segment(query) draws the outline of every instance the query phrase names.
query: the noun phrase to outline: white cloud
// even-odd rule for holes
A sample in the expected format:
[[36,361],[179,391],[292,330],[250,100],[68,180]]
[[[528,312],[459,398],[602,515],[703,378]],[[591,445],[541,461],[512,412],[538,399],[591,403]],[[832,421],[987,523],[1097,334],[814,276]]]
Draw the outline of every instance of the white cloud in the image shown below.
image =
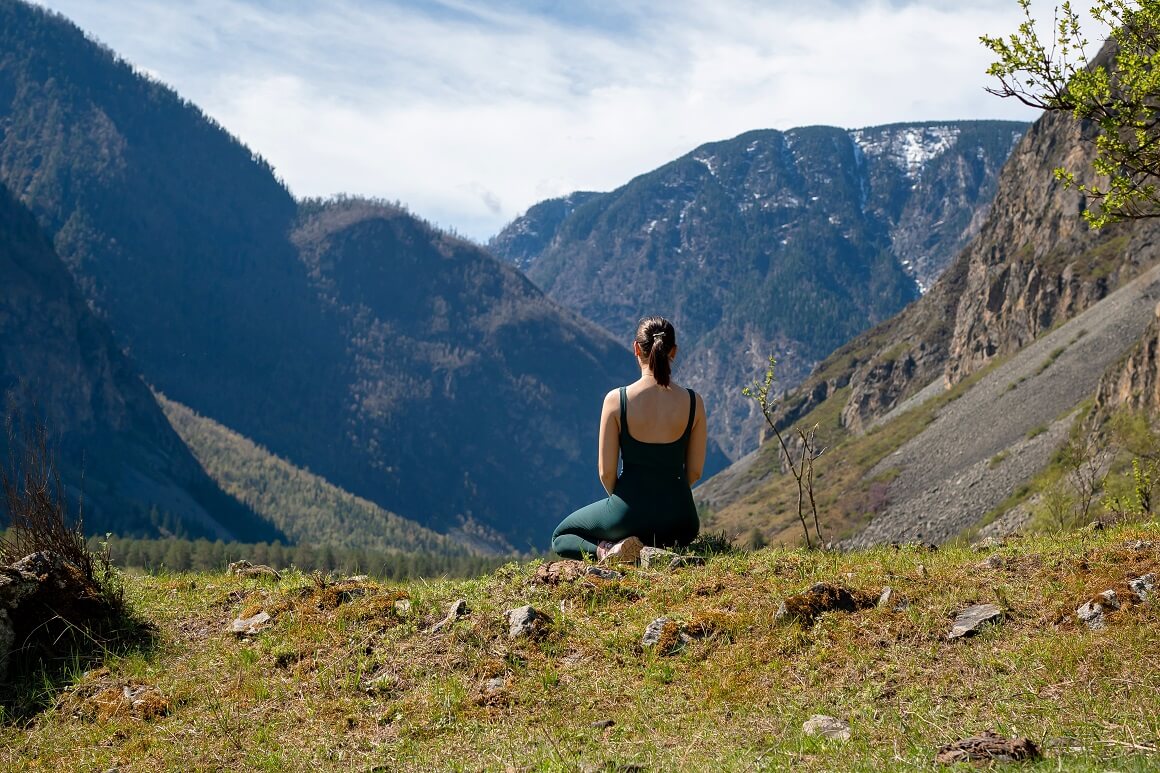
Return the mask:
[[989,55],[978,42],[978,35],[1011,32],[1020,21],[1016,0],[797,3],[724,0],[709,2],[646,0],[616,6],[618,18],[602,16],[602,5],[572,4],[568,19],[522,10],[518,2],[337,0],[323,4],[261,0],[106,0],[44,0],[138,65],[169,83],[272,162],[296,195],[355,193],[400,200],[420,215],[481,240],[539,199],[579,189],[608,190],[701,144],[751,130],[824,123],[851,127],[909,120],[1003,117],[1033,120],[1034,113],[984,93]]

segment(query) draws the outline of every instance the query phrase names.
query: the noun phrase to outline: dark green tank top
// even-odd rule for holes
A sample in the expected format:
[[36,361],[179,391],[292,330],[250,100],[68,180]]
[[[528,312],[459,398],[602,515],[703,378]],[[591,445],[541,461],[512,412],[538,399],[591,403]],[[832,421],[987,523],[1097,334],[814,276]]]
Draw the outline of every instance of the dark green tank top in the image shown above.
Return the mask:
[[621,458],[626,469],[630,467],[644,467],[678,472],[683,477],[686,460],[687,447],[695,416],[696,404],[696,395],[692,389],[687,389],[690,397],[690,405],[688,423],[682,436],[676,440],[668,443],[650,443],[637,440],[630,435],[627,414],[627,402],[626,387],[620,387],[620,431],[619,435]]

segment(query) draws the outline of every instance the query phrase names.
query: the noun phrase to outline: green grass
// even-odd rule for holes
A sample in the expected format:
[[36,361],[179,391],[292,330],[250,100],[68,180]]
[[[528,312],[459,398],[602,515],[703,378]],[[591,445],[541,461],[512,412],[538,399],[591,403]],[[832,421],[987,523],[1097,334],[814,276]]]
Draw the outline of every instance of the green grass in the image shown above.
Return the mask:
[[[1152,770],[1160,759],[1147,745],[1160,736],[1160,673],[1155,661],[1156,604],[1130,606],[1110,616],[1107,630],[1093,632],[1075,623],[1072,612],[1084,599],[1146,571],[1160,571],[1160,551],[1127,548],[1132,540],[1160,541],[1160,525],[1018,540],[1000,549],[1003,569],[977,569],[985,555],[968,549],[884,549],[842,554],[776,549],[712,556],[706,566],[671,573],[629,569],[622,580],[549,586],[534,582],[536,563],[512,564],[480,579],[385,585],[365,581],[338,587],[294,572],[273,584],[217,575],[129,576],[126,583],[135,610],[158,625],[158,647],[105,659],[102,670],[83,675],[61,701],[23,723],[0,726],[0,768],[7,770],[436,770],[701,770],[931,770],[938,745],[990,729],[1043,743],[1066,736],[1078,749],[1055,748],[1025,770]],[[887,584],[909,607],[823,614],[810,626],[773,620],[780,599],[823,579],[876,595]],[[117,714],[100,721],[80,719],[74,695],[125,682],[154,684],[169,699],[169,715],[147,720]],[[648,622],[662,615],[709,633],[667,656],[642,648],[639,640]],[[999,603],[1006,620],[975,638],[953,642],[945,638],[953,613],[977,601]],[[508,641],[503,611],[528,602],[554,619],[540,641]],[[848,719],[854,738],[845,744],[803,737],[801,723],[816,712]],[[238,640],[222,630],[229,619],[261,609],[277,614],[275,626],[249,640]],[[427,631],[455,598],[465,598],[472,612],[439,635]],[[395,612],[398,598],[410,599],[410,612]],[[361,589],[340,604],[342,587]],[[485,685],[497,677],[503,686],[489,694]]]

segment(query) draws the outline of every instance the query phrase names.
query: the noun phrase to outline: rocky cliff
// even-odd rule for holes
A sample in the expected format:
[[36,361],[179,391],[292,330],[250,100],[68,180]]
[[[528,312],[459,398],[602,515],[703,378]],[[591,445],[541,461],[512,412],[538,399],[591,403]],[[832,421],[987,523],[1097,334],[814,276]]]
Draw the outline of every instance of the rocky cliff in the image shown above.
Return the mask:
[[1060,167],[1082,171],[1090,168],[1092,147],[1082,134],[1083,128],[1067,116],[1045,115],[1028,130],[1003,170],[989,216],[977,236],[923,298],[894,319],[858,338],[827,359],[788,402],[783,420],[789,421],[808,412],[839,386],[851,387],[842,414],[845,426],[856,432],[937,378],[952,386],[998,357],[1010,355],[1062,321],[1073,317],[1155,262],[1160,225],[1139,221],[1091,231],[1082,219],[1083,197],[1053,179],[1053,170]]

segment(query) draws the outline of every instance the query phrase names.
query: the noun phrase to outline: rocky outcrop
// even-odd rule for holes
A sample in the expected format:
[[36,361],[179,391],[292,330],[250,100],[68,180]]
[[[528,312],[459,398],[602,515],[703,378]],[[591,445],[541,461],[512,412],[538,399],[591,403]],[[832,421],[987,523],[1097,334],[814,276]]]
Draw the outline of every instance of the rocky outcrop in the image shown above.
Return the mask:
[[998,189],[983,227],[926,295],[894,318],[845,345],[821,363],[796,394],[789,397],[778,422],[786,424],[817,406],[832,389],[821,389],[821,384],[845,383],[851,389],[841,413],[844,426],[858,432],[940,377],[945,387],[953,386],[998,358],[1012,354],[1067,319],[1073,318],[1154,264],[1160,257],[1160,223],[1139,220],[1092,231],[1083,219],[1085,197],[1054,179],[1053,170],[1063,167],[1089,177],[1093,153],[1090,130],[1065,115],[1047,114],[1034,124],[1015,148],[999,178]]
[[1096,410],[1102,415],[1107,415],[1121,408],[1155,415],[1160,413],[1160,304],[1155,309],[1156,316],[1139,340],[1117,366],[1109,370],[1100,383],[1096,397]]

